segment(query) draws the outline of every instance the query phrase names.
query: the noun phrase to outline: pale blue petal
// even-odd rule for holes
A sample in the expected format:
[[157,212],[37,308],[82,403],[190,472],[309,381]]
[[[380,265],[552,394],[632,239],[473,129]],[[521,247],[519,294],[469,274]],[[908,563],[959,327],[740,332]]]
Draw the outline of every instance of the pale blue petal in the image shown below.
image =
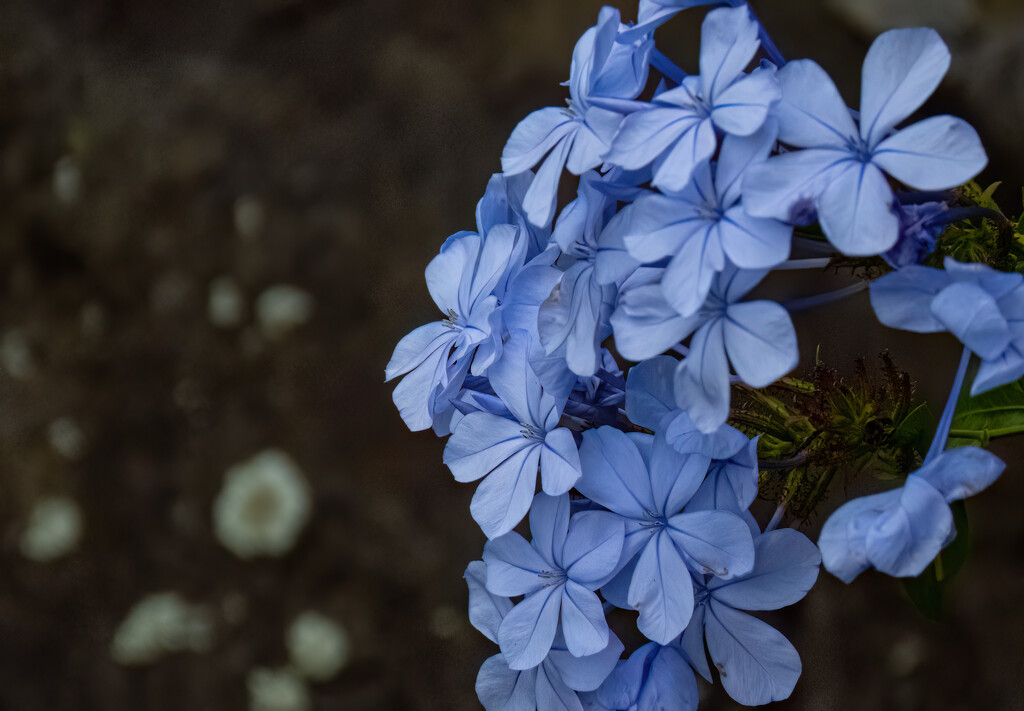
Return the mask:
[[653,536],[641,553],[632,578],[628,594],[628,603],[640,613],[637,623],[639,629],[647,638],[662,644],[668,644],[681,634],[692,614],[694,603],[692,582],[689,570],[676,549],[670,537],[664,529]]
[[691,109],[662,107],[656,107],[648,110],[635,112],[626,116],[623,120],[615,137],[611,149],[605,158],[607,162],[629,170],[635,170],[648,165],[664,153],[685,133],[689,132],[694,126],[702,121],[701,117]]
[[652,491],[657,508],[652,511],[664,515],[670,515],[681,510],[701,484],[707,472],[711,458],[698,453],[681,453],[668,444],[663,433],[656,435],[649,466]]
[[702,25],[699,63],[703,92],[710,102],[717,104],[718,98],[734,81],[752,60],[760,45],[758,38],[758,27],[746,6],[733,8],[719,8],[708,13]]
[[471,502],[470,513],[490,540],[511,531],[527,513],[534,495],[541,447],[533,446],[519,451],[487,476],[479,485]]
[[[561,679],[556,669],[551,668],[546,664],[540,666],[537,670],[536,695],[535,707],[553,711],[583,711],[583,706],[576,693],[567,686]],[[527,711],[534,711],[535,706],[531,705]]]
[[576,485],[578,491],[595,502],[619,514],[642,520],[647,511],[652,511],[655,507],[646,466],[635,444],[621,431],[608,425],[597,429],[591,429],[584,432],[580,455],[583,475]]
[[779,632],[760,620],[712,600],[708,608],[705,626],[708,649],[712,659],[720,672],[720,680],[727,693],[740,704],[752,706],[789,698],[802,670],[800,659],[792,644]]
[[509,462],[514,455],[537,444],[521,436],[522,426],[515,421],[485,412],[473,412],[462,418],[445,447],[443,461],[451,470],[456,480],[464,483],[474,481]]
[[545,436],[544,445],[541,452],[540,467],[542,486],[545,493],[552,496],[556,496],[569,491],[581,475],[581,466],[577,447],[571,431],[565,428],[556,428]]
[[974,396],[993,388],[1015,381],[1024,375],[1024,357],[1019,342],[1015,343],[997,359],[982,361],[971,385],[970,394]]
[[604,285],[619,284],[640,266],[640,262],[631,256],[625,243],[624,236],[630,230],[631,209],[624,208],[611,217],[598,237],[598,249],[594,261],[594,271],[596,283]]
[[998,358],[1007,348],[1011,339],[1010,328],[995,299],[978,284],[967,282],[957,282],[943,289],[931,302],[931,312],[947,329],[972,351],[984,359]]
[[684,316],[692,316],[703,306],[715,275],[724,269],[726,264],[725,254],[722,247],[719,223],[711,221],[703,221],[703,228],[686,241],[669,263],[662,278],[662,290],[666,299],[677,312]]
[[699,568],[693,572],[714,575],[720,577],[733,577],[748,573],[754,565],[754,547],[750,531],[746,524],[735,514],[723,511],[695,511],[675,515],[669,518],[669,533],[675,545],[691,559]]
[[920,107],[939,85],[949,66],[950,52],[936,31],[928,27],[891,30],[877,37],[870,48],[863,62],[860,106],[861,118],[861,135],[869,146],[875,146],[890,130]]
[[772,301],[753,301],[732,304],[728,307],[724,321],[724,343],[730,360],[737,373],[745,383],[754,387],[765,387],[795,368],[799,357],[795,331],[790,316],[784,307]]
[[807,58],[789,62],[777,72],[776,76],[782,88],[782,98],[774,110],[779,122],[779,140],[792,146],[805,147],[833,147],[844,150],[859,133],[846,105],[830,77],[817,63]]
[[679,643],[686,655],[688,661],[694,670],[710,683],[713,682],[705,648],[704,622],[706,615],[706,604],[700,604],[695,609],[690,621],[681,638]]
[[530,593],[543,587],[546,582],[539,574],[552,568],[550,561],[546,561],[529,542],[516,532],[511,532],[487,542],[484,547],[483,561],[486,565],[486,587],[491,594],[509,597]]
[[512,602],[506,597],[494,595],[486,589],[486,585],[488,566],[484,561],[474,561],[469,564],[463,576],[467,582],[469,593],[469,619],[472,625],[494,643],[498,642],[497,633],[503,618],[513,606]]
[[740,268],[763,268],[774,267],[789,258],[791,244],[792,227],[776,220],[749,216],[741,203],[729,209],[719,224],[722,246],[730,261]]
[[502,654],[497,654],[487,659],[483,664],[478,674],[475,688],[479,699],[486,711],[534,711],[536,703],[536,685],[537,669],[518,671],[510,669]]
[[[397,345],[385,371],[386,378],[385,382],[413,370],[441,349],[450,348],[452,343],[459,335],[443,322],[437,321],[418,327],[402,338]],[[447,355],[446,349],[443,355]]]
[[742,432],[728,425],[723,425],[713,432],[706,434],[697,429],[690,417],[685,411],[679,410],[665,422],[664,431],[667,442],[677,451],[685,453],[694,452],[713,459],[725,459],[737,453],[749,440]]
[[[627,530],[632,529],[632,535],[627,534],[626,543],[620,563],[622,569],[618,571],[608,583],[601,587],[601,594],[608,603],[620,609],[631,609],[628,600],[628,591],[638,559],[637,555],[650,538],[650,532],[642,527],[640,522],[629,519],[623,519],[632,524],[627,526]],[[622,561],[627,561],[623,566]]]
[[594,106],[587,110],[582,124],[574,139],[566,164],[567,170],[576,175],[581,175],[587,171],[600,166],[611,147],[613,139],[624,117],[619,113]]
[[[570,134],[555,146],[543,161],[524,199],[523,207],[530,223],[539,227],[545,227],[551,223],[556,207],[558,186],[575,134]],[[573,124],[578,127],[580,123]]]
[[610,709],[633,709],[638,698],[645,678],[645,671],[649,666],[650,661],[661,647],[656,642],[650,642],[636,649],[626,660],[621,660],[598,690],[596,696],[598,702]]
[[731,580],[712,579],[708,586],[711,595],[720,602],[737,609],[748,610],[773,610],[793,604],[803,598],[816,581],[821,558],[818,549],[806,536],[792,529],[784,528],[765,533],[755,540],[755,556],[754,567],[749,573]]
[[677,402],[687,411],[694,423],[702,432],[711,433],[724,424],[728,416],[730,401],[729,372],[724,340],[722,319],[717,319],[704,325],[694,334],[688,354],[676,371],[674,388]]
[[867,533],[880,514],[898,505],[901,490],[897,489],[878,494],[853,499],[845,503],[833,512],[822,528],[817,544],[822,555],[822,563],[827,570],[847,584],[872,565],[867,557],[866,542]]
[[549,569],[563,570],[562,553],[569,526],[571,507],[568,495],[552,496],[539,492],[534,498],[530,511],[529,520],[533,547],[547,561]]
[[576,513],[572,518],[563,551],[562,563],[570,580],[582,585],[591,591],[600,587],[615,570],[620,560],[624,539],[624,526],[621,520],[616,520],[598,511]]
[[710,161],[717,147],[717,140],[712,122],[709,117],[696,123],[679,138],[667,153],[662,154],[656,166],[651,183],[663,191],[678,192],[684,190],[698,168]]
[[503,172],[509,176],[521,173],[533,167],[558,143],[578,130],[580,123],[579,119],[567,115],[563,108],[549,107],[531,113],[516,126],[506,144],[501,159]]
[[972,496],[985,489],[997,479],[1005,468],[1005,463],[994,454],[978,447],[966,446],[945,451],[912,475],[924,479],[940,492],[948,503]]
[[887,138],[878,145],[872,156],[872,161],[898,180],[911,187],[923,190],[940,190],[955,187],[975,177],[987,165],[987,155],[975,129],[961,119],[950,116],[935,116],[914,124]]
[[884,174],[874,164],[850,162],[843,169],[829,176],[831,181],[822,193],[818,201],[819,221],[830,242],[847,256],[867,256],[881,254],[894,246],[899,234],[899,219],[893,208],[894,195]]
[[773,119],[767,122],[753,134],[748,136],[727,135],[723,140],[715,168],[714,182],[723,207],[731,207],[740,199],[742,179],[745,172],[753,165],[766,160],[775,144],[778,130],[778,122]]
[[662,417],[676,408],[673,390],[674,371],[678,364],[677,360],[669,356],[656,356],[640,363],[629,370],[627,381],[625,410],[632,422],[653,431],[659,428]]
[[568,650],[557,649],[558,645],[554,645],[544,666],[549,664],[556,669],[567,686],[577,691],[592,691],[599,688],[615,667],[624,649],[624,645],[614,633],[610,631],[607,644],[600,652],[584,657],[575,657]]
[[668,304],[660,284],[649,284],[625,290],[621,293],[617,307],[610,319],[615,335],[616,348],[624,357],[637,362],[661,354],[691,333],[701,322],[701,316],[683,317]]
[[685,657],[676,645],[668,645],[658,650],[651,663],[648,674],[637,700],[636,711],[696,711],[699,699],[698,690],[693,672]]
[[559,611],[562,603],[563,585],[555,585],[542,588],[527,596],[507,614],[499,630],[499,640],[501,649],[511,669],[530,669],[540,664],[547,655],[558,628]]
[[743,206],[751,216],[771,218],[796,224],[807,224],[812,221],[818,199],[834,178],[837,172],[850,161],[850,154],[844,150],[834,149],[806,149],[777,155],[750,167],[742,179]]
[[515,331],[505,344],[501,359],[490,368],[487,375],[491,387],[502,400],[517,421],[540,429],[545,427],[550,411],[555,405],[554,399],[545,393],[541,383],[530,363],[530,356],[532,349],[534,336],[525,331]]
[[921,333],[942,332],[946,327],[931,313],[931,303],[934,297],[951,282],[950,275],[943,270],[917,265],[909,265],[874,280],[870,286],[870,301],[877,317],[882,324],[895,328]]
[[741,78],[723,91],[714,100],[711,116],[715,126],[728,134],[739,136],[750,136],[759,130],[765,123],[772,105],[781,98],[781,90],[773,72],[759,67],[746,76]]
[[562,601],[562,629],[568,651],[574,656],[581,657],[598,653],[608,645],[609,630],[601,601],[596,594],[570,579],[565,585]]
[[623,240],[631,256],[643,263],[650,263],[674,254],[699,231],[707,228],[708,220],[701,217],[701,210],[698,197],[687,192],[680,196],[671,197],[655,193],[645,192],[636,199],[630,209],[630,222]]
[[462,311],[463,306],[469,305],[461,295],[463,290],[467,290],[473,278],[473,273],[483,242],[479,235],[469,232],[460,232],[449,237],[439,254],[432,259],[425,270],[425,277],[429,293],[437,307],[445,314],[452,310],[462,317],[468,317],[468,311]]
[[868,532],[866,538],[866,552],[871,564],[880,571],[895,577],[917,577],[941,551],[953,526],[952,514],[942,494],[926,481],[912,475],[906,481],[901,491],[899,505],[880,514]]
[[[432,425],[438,391],[454,381],[449,376],[448,353],[458,334],[453,334],[452,340],[437,339],[431,342],[431,346],[437,346],[413,370],[406,375],[393,392],[393,400],[403,420],[410,430],[417,431],[427,429]],[[456,369],[456,375],[464,377],[468,362],[462,369]],[[457,377],[454,384],[461,384]]]

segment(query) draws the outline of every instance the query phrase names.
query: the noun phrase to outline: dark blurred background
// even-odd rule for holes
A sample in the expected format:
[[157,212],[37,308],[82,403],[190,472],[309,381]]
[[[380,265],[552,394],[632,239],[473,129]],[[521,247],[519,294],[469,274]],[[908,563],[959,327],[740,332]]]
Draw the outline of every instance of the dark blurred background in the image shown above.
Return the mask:
[[[313,709],[475,709],[475,672],[494,647],[468,625],[463,570],[484,542],[467,509],[474,487],[456,485],[441,462],[443,441],[404,429],[382,375],[395,342],[413,327],[436,318],[422,271],[447,234],[474,226],[473,209],[514,125],[532,109],[561,103],[573,42],[596,18],[600,3],[587,0],[179,0],[5,0],[0,6],[0,709],[292,710]],[[998,443],[1009,470],[993,488],[969,502],[973,554],[950,591],[946,621],[938,625],[916,614],[895,582],[869,573],[847,587],[825,574],[803,603],[767,618],[794,641],[805,670],[787,709],[1024,709],[1024,475],[1018,449]],[[785,55],[819,60],[856,106],[860,63],[872,36],[891,26],[934,24],[954,49],[953,68],[927,110],[958,113],[978,127],[992,159],[981,181],[1006,180],[996,197],[1015,214],[1024,177],[1024,11],[1019,0],[765,0],[754,5]],[[278,555],[240,558],[219,541],[213,513],[230,468],[271,447],[286,452],[308,485],[310,514],[296,525],[294,546]],[[798,323],[803,344],[842,369],[889,346],[938,412],[954,368],[958,347],[947,337],[909,338],[872,328],[863,298]],[[335,622],[348,644],[341,670],[326,680],[304,682],[291,670],[278,688],[254,681],[254,669],[295,669],[285,638],[293,619],[310,609]],[[178,601],[156,621],[155,650],[124,654],[125,620],[146,596],[168,593]],[[659,48],[693,70],[701,10],[659,29]],[[735,708],[719,688],[701,686],[705,709]]]

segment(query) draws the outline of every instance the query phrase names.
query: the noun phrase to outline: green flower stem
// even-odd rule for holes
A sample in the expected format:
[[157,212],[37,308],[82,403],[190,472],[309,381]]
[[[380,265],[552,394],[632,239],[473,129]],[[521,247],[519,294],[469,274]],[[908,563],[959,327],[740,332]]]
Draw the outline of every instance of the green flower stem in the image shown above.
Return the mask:
[[998,437],[1024,433],[1024,425],[1019,425],[1000,428],[979,430],[959,429],[950,429],[949,436],[953,438],[977,439],[983,441]]

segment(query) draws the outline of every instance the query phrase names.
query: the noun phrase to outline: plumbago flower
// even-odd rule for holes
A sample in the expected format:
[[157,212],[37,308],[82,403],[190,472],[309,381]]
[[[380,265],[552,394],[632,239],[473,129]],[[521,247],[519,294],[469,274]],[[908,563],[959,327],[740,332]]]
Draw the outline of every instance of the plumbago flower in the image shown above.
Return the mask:
[[605,160],[632,171],[656,162],[652,184],[662,190],[679,191],[686,188],[695,169],[712,158],[717,146],[716,129],[732,135],[747,136],[761,128],[768,116],[770,107],[781,95],[772,70],[758,69],[745,76],[743,71],[758,50],[757,25],[744,4],[735,8],[720,8],[708,14],[702,29],[699,75],[686,77],[680,86],[658,94],[650,107],[630,114],[623,121]]
[[[787,62],[743,0],[640,0],[637,24],[629,25],[607,6],[574,46],[567,107],[536,110],[516,126],[476,208],[476,231],[452,234],[426,269],[427,288],[444,317],[403,337],[385,371],[388,380],[404,375],[393,396],[406,425],[450,436],[442,458],[458,482],[480,481],[469,510],[487,539],[482,558],[467,569],[470,621],[501,649],[481,666],[475,688],[488,711],[663,711],[698,707],[697,674],[711,682],[714,668],[724,690],[740,704],[759,705],[790,697],[802,669],[799,654],[784,636],[749,613],[793,605],[814,585],[820,564],[847,583],[869,567],[896,577],[919,576],[956,536],[950,504],[991,486],[1005,465],[978,446],[945,449],[972,352],[981,361],[969,392],[975,395],[1024,376],[1024,275],[948,258],[938,270],[936,252],[1003,265],[1024,265],[1021,232],[976,185],[948,192],[983,168],[987,159],[974,130],[960,119],[943,115],[898,128],[932,93],[949,67],[949,52],[934,31],[919,28],[886,32],[875,41],[864,60],[859,114],[847,108],[824,69],[809,59]],[[826,493],[816,480],[811,503],[799,499],[821,451],[847,435],[858,442],[855,467],[887,467],[894,457],[886,424],[880,436],[858,420],[873,402],[859,403],[840,427],[829,384],[784,378],[799,362],[792,313],[863,291],[870,279],[870,302],[882,324],[919,333],[950,332],[966,347],[928,455],[896,488],[841,503],[824,525],[817,545],[782,522],[805,516]],[[832,245],[848,256],[880,255],[894,271],[879,277],[872,259],[862,281],[835,291],[779,303],[746,297],[769,273],[831,266]],[[698,74],[689,76],[653,46],[654,29],[684,9],[714,4],[702,24]],[[953,431],[959,439],[1024,431],[1024,422]],[[634,624],[649,641],[628,652],[612,627]],[[580,178],[574,198],[559,211],[558,186],[565,169]],[[902,444],[893,477],[917,466],[917,444]],[[779,505],[764,527],[750,510],[758,495]],[[792,230],[817,220],[828,241]],[[985,397],[1015,399],[1018,385]],[[529,520],[530,541],[513,529]]]
[[[617,37],[626,26],[621,24],[618,10],[606,6],[600,12],[597,25],[584,33],[574,49],[569,83],[570,96],[567,108],[551,107],[533,112],[515,128],[502,153],[502,169],[506,175],[516,175],[531,168],[543,159],[536,178],[525,195],[523,204],[531,222],[537,225],[548,225],[554,216],[558,184],[563,167],[577,175],[600,166],[623,117],[620,102],[602,102],[601,99],[633,99],[639,95],[646,84],[649,67],[648,58],[654,42],[644,35],[634,41],[618,42]],[[609,104],[616,109],[603,108]]]
[[747,172],[742,190],[749,214],[805,224],[815,212],[827,237],[843,254],[875,256],[892,248],[899,234],[899,217],[893,209],[894,195],[885,174],[921,191],[952,188],[972,178],[987,164],[987,156],[974,129],[961,119],[950,116],[932,117],[897,131],[894,127],[918,109],[936,88],[950,65],[949,50],[935,31],[927,28],[892,30],[875,39],[863,64],[859,126],[823,68],[811,60],[791,61],[777,72],[783,98],[775,109],[779,122],[779,141],[803,149],[779,154]]

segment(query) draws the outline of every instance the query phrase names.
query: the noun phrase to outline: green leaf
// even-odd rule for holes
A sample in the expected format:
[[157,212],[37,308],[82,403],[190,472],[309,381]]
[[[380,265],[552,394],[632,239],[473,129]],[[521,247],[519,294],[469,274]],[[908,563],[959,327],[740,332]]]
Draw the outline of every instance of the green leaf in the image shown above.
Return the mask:
[[942,619],[944,602],[950,582],[963,565],[969,552],[969,533],[966,509],[963,501],[956,501],[951,506],[957,536],[918,577],[903,580],[904,589],[917,609],[927,618],[938,621]]
[[950,442],[951,447],[969,445],[986,446],[989,438],[1024,432],[1024,379],[988,391],[972,398],[967,387],[961,392],[952,424]]
[[933,424],[932,416],[926,403],[921,403],[912,409],[898,424],[894,432],[895,439],[898,444],[912,446],[924,453],[928,448]]

